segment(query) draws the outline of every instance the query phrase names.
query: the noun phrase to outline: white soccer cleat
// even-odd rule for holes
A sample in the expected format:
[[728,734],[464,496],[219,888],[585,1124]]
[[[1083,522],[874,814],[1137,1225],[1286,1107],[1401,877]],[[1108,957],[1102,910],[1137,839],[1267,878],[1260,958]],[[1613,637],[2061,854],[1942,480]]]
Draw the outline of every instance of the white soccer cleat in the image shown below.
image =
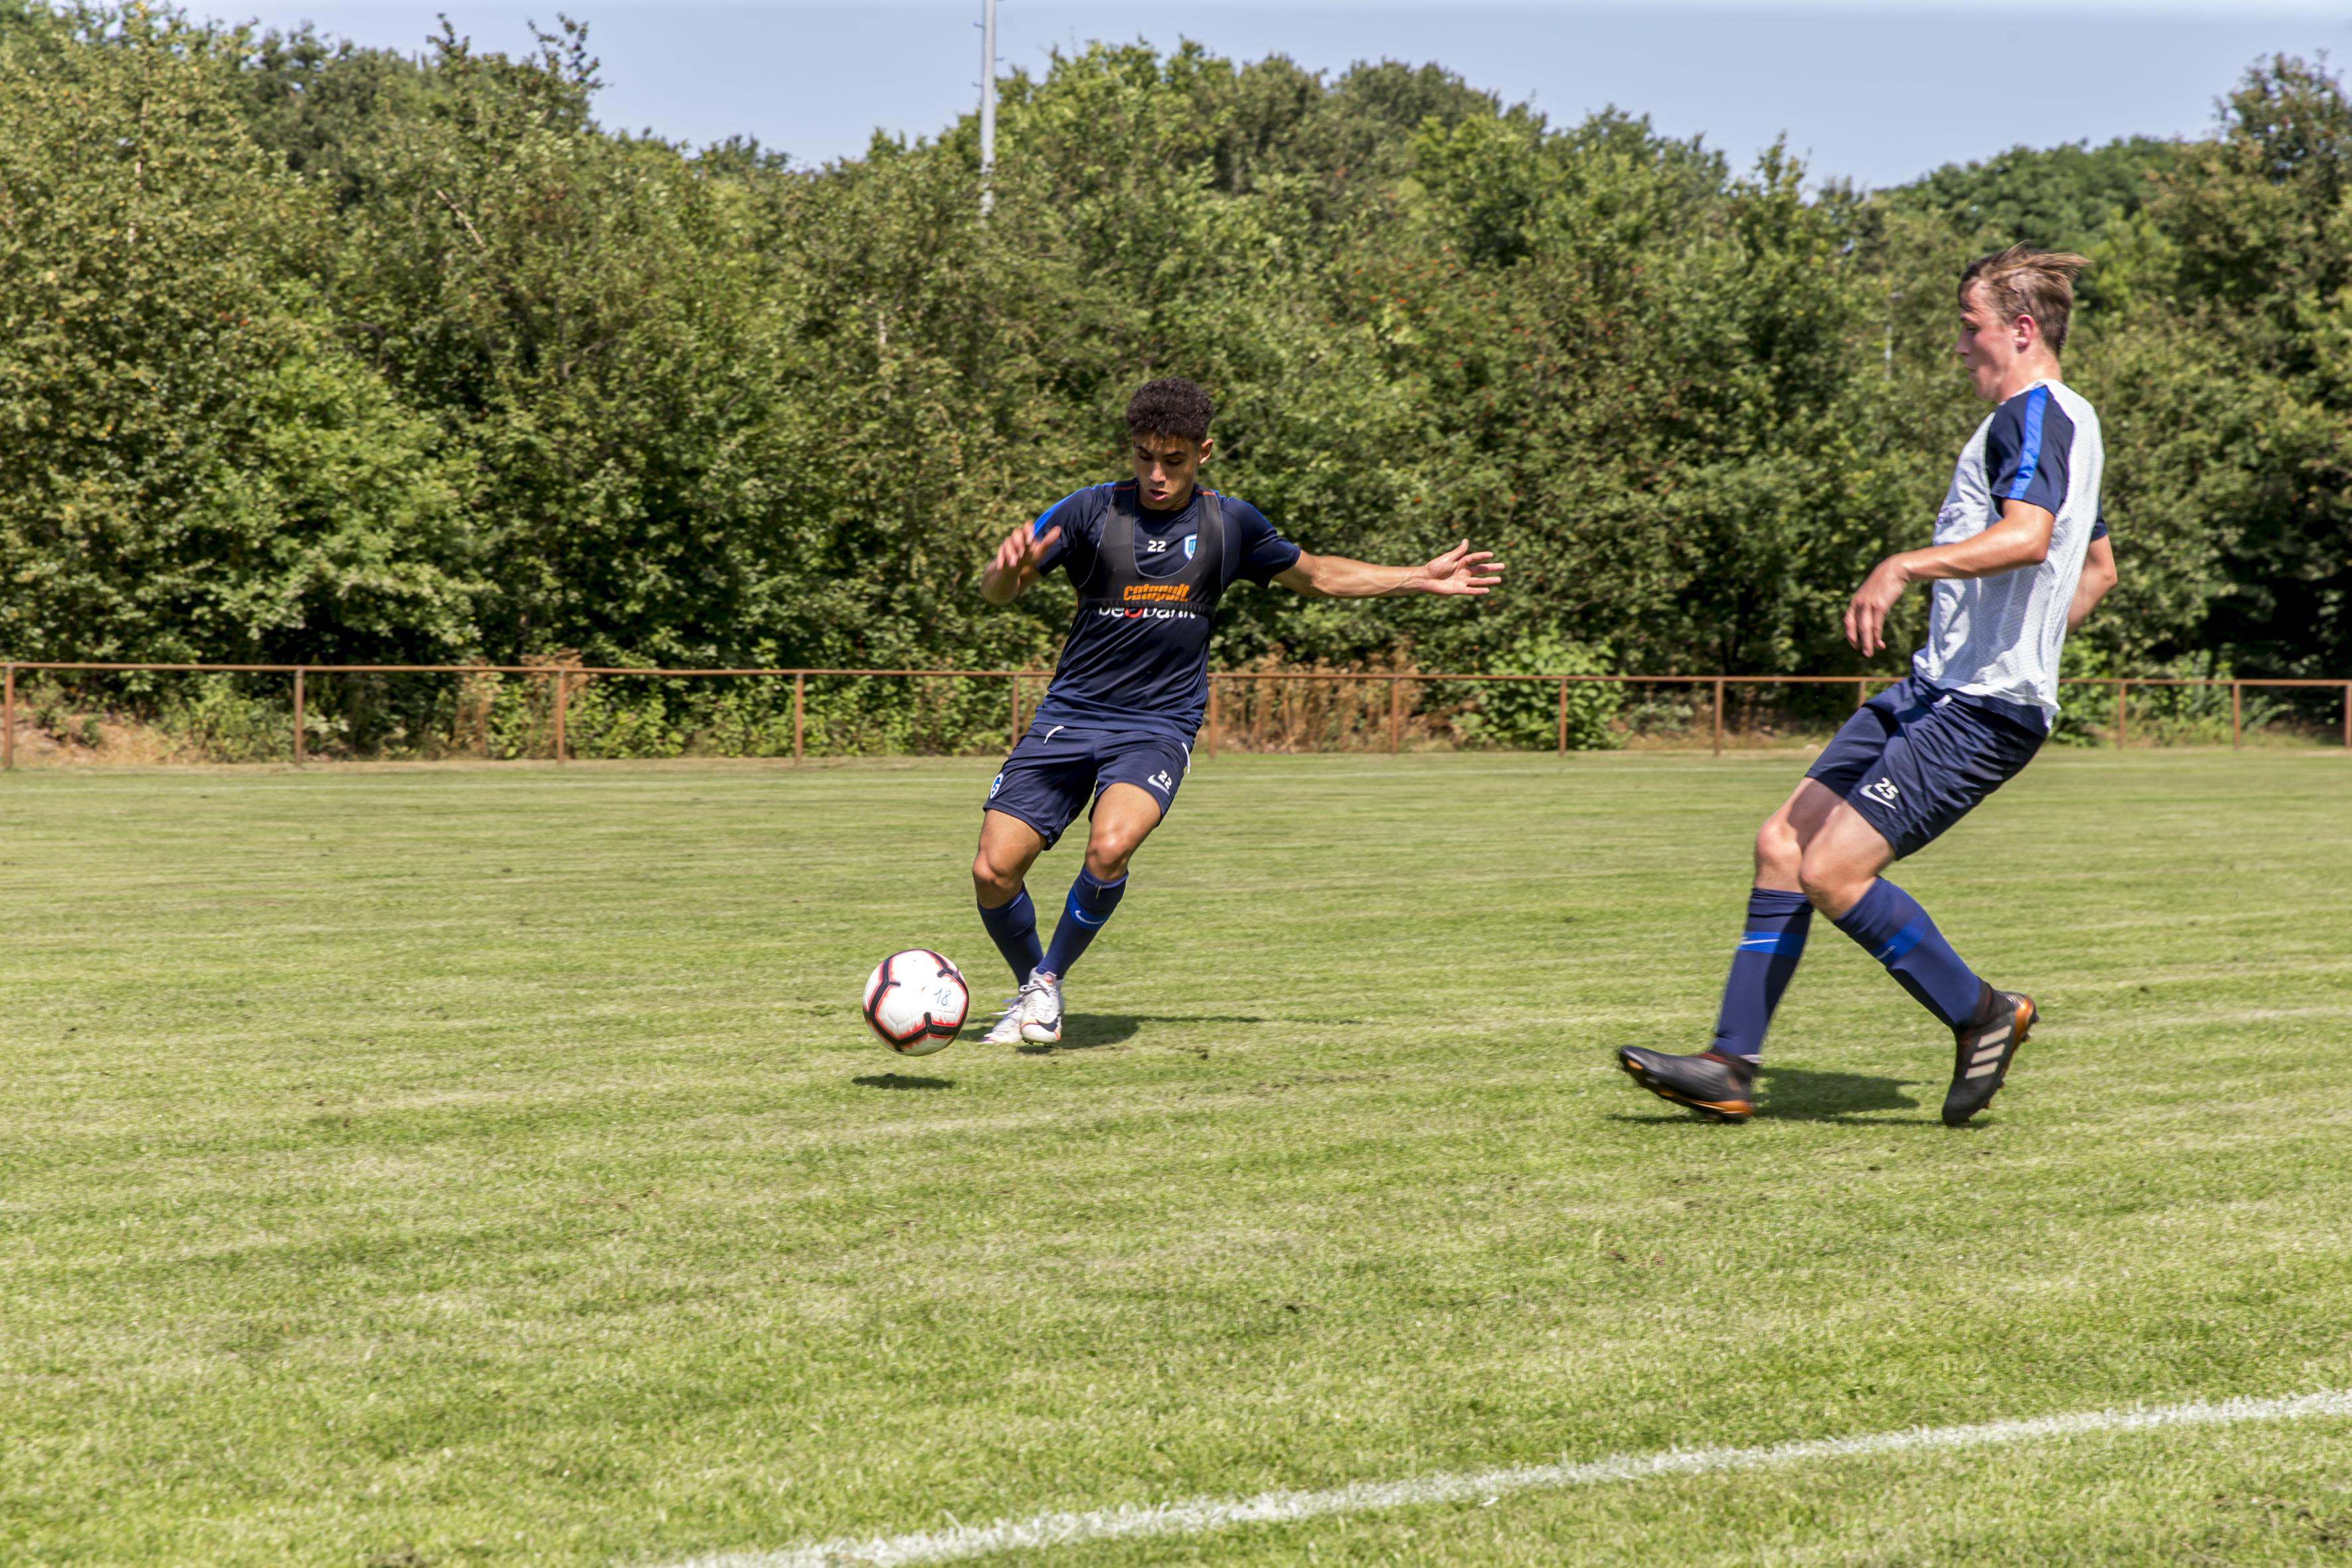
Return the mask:
[[1024,984],[1023,993],[1006,1000],[1001,1016],[982,1037],[982,1044],[995,1046],[1011,1046],[1019,1044],[1023,1038],[1023,1006],[1027,988]]
[[1023,986],[1018,1007],[1020,1038],[1030,1043],[1050,1044],[1058,1042],[1062,1037],[1063,1005],[1057,979],[1033,972],[1031,979]]

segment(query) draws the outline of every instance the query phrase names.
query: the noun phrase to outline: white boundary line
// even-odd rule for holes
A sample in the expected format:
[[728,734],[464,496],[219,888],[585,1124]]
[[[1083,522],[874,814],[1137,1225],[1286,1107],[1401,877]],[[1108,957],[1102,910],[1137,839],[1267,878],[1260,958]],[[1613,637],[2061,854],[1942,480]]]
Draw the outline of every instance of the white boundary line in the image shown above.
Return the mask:
[[2352,1415],[2352,1389],[2287,1397],[2111,1409],[1970,1426],[1925,1428],[1742,1448],[1677,1449],[1580,1463],[1519,1467],[1479,1472],[1434,1474],[1400,1481],[1359,1483],[1317,1491],[1280,1490],[1245,1498],[1196,1498],[1160,1504],[1034,1515],[1030,1518],[885,1537],[831,1540],[787,1549],[710,1555],[677,1568],[889,1568],[1104,1541],[1204,1533],[1250,1523],[1281,1523],[1406,1506],[1495,1500],[1510,1493],[1559,1489],[1652,1477],[1689,1475],[1821,1459],[2012,1444],[2084,1434]]

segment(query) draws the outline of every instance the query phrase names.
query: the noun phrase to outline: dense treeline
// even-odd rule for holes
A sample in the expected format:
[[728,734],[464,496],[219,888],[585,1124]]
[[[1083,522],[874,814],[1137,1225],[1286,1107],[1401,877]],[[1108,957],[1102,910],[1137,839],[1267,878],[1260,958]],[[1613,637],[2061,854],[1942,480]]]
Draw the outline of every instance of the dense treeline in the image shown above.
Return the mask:
[[1466,531],[1511,560],[1511,590],[1479,608],[1237,595],[1219,657],[1542,671],[1853,669],[1834,612],[1874,557],[1922,537],[1975,405],[1950,363],[1951,276],[1966,256],[2021,237],[2094,257],[2067,366],[2105,415],[2123,586],[2070,655],[2079,668],[2331,674],[2352,669],[2352,535],[2342,474],[2352,390],[2352,110],[2335,79],[2291,59],[2252,69],[2210,141],[2016,152],[1873,195],[1817,187],[1778,149],[1746,168],[1613,111],[1566,128],[1475,91],[1436,67],[1365,66],[1327,80],[1288,64],[1097,47],[1005,86],[992,218],[981,223],[974,125],[812,171],[749,143],[691,150],[600,128],[584,34],[569,25],[527,60],[478,53],[449,35],[421,58],[196,24],[165,9],[4,3],[0,3],[0,647],[13,658],[424,661],[577,653],[600,662],[1003,665],[1048,658],[1065,609],[1053,595],[989,613],[974,590],[985,544],[1066,490],[1118,471],[1118,409],[1139,377],[1188,374],[1220,397],[1218,479],[1313,550],[1418,559]]

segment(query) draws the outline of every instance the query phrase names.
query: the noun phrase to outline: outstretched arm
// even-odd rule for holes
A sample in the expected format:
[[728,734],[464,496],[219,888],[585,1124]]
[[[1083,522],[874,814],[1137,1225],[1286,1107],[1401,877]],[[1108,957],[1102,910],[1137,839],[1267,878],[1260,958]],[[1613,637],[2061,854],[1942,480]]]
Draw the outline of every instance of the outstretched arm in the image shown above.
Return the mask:
[[2118,574],[2109,537],[2103,535],[2091,541],[2067,618],[2067,631],[2071,635],[2084,622],[2105,594],[2116,584]]
[[1909,583],[1916,581],[1964,580],[1993,576],[2045,560],[2056,519],[2042,507],[2018,500],[2003,501],[2001,520],[1969,540],[1894,554],[1878,563],[1852,598],[1843,619],[1848,642],[1866,657],[1883,650],[1885,618]]
[[1378,565],[1339,556],[1319,556],[1301,551],[1296,563],[1272,580],[1306,595],[1354,598],[1381,596],[1410,593],[1484,595],[1498,582],[1505,568],[1486,552],[1472,552],[1466,539],[1459,546],[1418,567]]
[[1038,577],[1045,554],[1062,534],[1058,525],[1034,536],[1031,525],[1025,524],[1007,535],[983,571],[981,587],[983,599],[993,606],[1006,605]]

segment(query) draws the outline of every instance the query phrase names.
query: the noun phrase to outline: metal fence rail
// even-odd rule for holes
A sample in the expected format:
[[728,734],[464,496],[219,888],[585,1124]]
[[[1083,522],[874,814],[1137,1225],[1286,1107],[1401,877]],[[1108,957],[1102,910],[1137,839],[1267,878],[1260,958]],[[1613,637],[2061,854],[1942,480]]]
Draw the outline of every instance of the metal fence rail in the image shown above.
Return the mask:
[[[793,679],[793,760],[804,761],[807,680],[813,677],[949,678],[1007,681],[1010,742],[1021,738],[1026,683],[1050,680],[1052,671],[951,668],[859,668],[825,667],[683,668],[574,665],[439,665],[186,663],[5,660],[5,686],[0,686],[0,769],[15,768],[18,672],[283,675],[291,679],[293,761],[307,762],[304,721],[307,678],[313,675],[511,676],[551,681],[553,760],[569,762],[565,713],[575,683],[596,676],[688,679],[720,678]],[[1726,691],[1735,686],[1852,685],[1858,708],[1876,687],[1894,684],[1901,676],[1671,675],[1493,675],[1443,672],[1268,671],[1210,672],[1204,750],[1212,757],[1218,750],[1220,692],[1238,682],[1287,681],[1388,684],[1388,750],[1402,751],[1404,689],[1408,684],[1549,685],[1558,688],[1558,751],[1569,751],[1570,687],[1590,684],[1712,688],[1711,753],[1724,751]],[[2063,678],[2064,687],[2111,687],[2115,700],[2114,743],[2121,749],[2128,739],[2130,694],[2137,688],[2229,688],[2232,749],[2243,746],[2243,694],[2249,689],[2339,689],[2343,697],[2342,744],[2352,749],[2352,680],[2333,679],[2267,679],[2151,678]]]

